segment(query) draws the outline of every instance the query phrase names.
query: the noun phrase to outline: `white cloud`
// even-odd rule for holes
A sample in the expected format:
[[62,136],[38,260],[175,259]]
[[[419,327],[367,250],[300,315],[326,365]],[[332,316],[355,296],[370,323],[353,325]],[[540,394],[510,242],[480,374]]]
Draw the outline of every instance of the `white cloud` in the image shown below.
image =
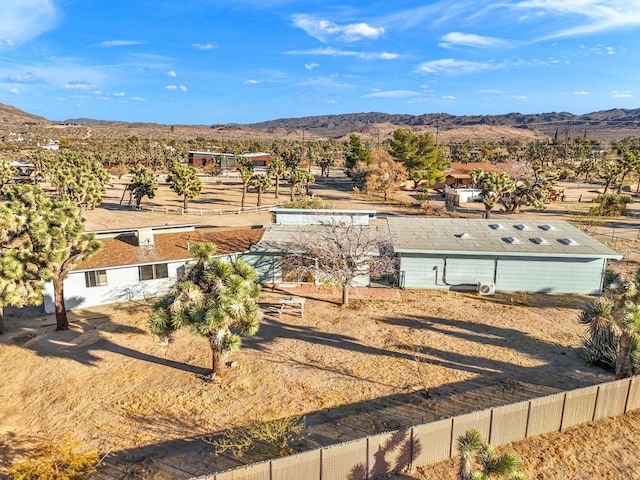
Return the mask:
[[165,89],[171,91],[178,91],[187,92],[188,90],[188,88],[186,86],[182,85],[169,85],[165,86]]
[[456,99],[456,97],[451,95],[447,95],[440,97],[445,100],[452,100]]
[[91,88],[89,83],[88,82],[80,81],[74,81],[70,82],[68,82],[62,86],[66,89],[77,90],[88,90]]
[[574,95],[582,96],[586,95],[590,95],[590,92],[582,90],[578,91],[574,91],[573,94]]
[[178,75],[177,74],[175,71],[168,71],[167,74],[167,76],[174,78]]
[[145,102],[146,100],[145,98],[137,96],[135,96],[130,98],[132,99],[130,100],[140,102]]
[[423,93],[409,90],[392,90],[390,91],[377,91],[373,93],[365,95],[363,96],[366,97],[393,98],[401,98],[421,96]]
[[522,95],[512,95],[508,98],[511,98],[517,100],[525,100],[529,97]]
[[376,39],[383,35],[385,30],[381,27],[373,27],[365,23],[356,23],[341,25],[326,20],[320,19],[312,15],[302,14],[294,14],[291,18],[295,26],[303,30],[309,35],[323,42],[334,39],[351,42],[367,39],[371,40]]
[[314,87],[333,88],[341,88],[352,87],[352,84],[345,82],[339,81],[336,76],[321,76],[319,77],[311,78],[297,83],[296,86]]
[[379,53],[379,58],[385,60],[391,60],[399,58],[399,55],[394,53],[384,52],[380,54]]
[[634,97],[633,92],[629,91],[612,91],[612,97],[615,98],[632,98]]
[[335,104],[336,102],[335,100],[331,99],[329,100],[328,100],[324,103],[331,104]]
[[0,48],[7,47],[11,47],[25,43],[47,31],[51,30],[58,24],[59,18],[59,12],[53,0],[3,0],[0,4]]
[[20,94],[20,93],[19,89],[15,88],[13,88],[9,90],[10,93],[16,95]]
[[123,92],[115,92],[111,94],[114,96],[117,97],[124,97],[127,95]]
[[309,63],[311,64],[306,64],[304,65],[307,70],[311,70],[320,66],[319,65],[318,63]]
[[462,60],[457,60],[449,58],[425,62],[418,66],[416,70],[418,73],[441,74],[448,74],[450,75],[468,73],[498,68],[495,64]]
[[202,50],[204,51],[209,50],[217,49],[218,47],[219,46],[213,43],[207,43],[203,44],[199,43],[193,43],[192,46],[197,49]]
[[447,48],[458,45],[470,47],[488,48],[505,47],[511,46],[510,44],[503,40],[493,37],[482,36],[473,34],[467,34],[459,32],[451,32],[442,36],[441,39],[440,47]]
[[108,41],[104,41],[100,43],[100,46],[107,47],[114,47],[141,45],[144,42],[133,40],[110,40]]
[[542,12],[551,17],[555,16],[564,20],[565,25],[569,18],[575,26],[559,30],[544,37],[539,40],[591,34],[617,29],[636,27],[640,26],[640,3],[636,0],[525,0],[513,4],[514,9],[528,10],[540,13]]
[[34,74],[30,72],[23,74],[11,75],[4,77],[0,80],[0,82],[4,83],[27,84],[39,84],[44,83],[43,79]]
[[283,52],[284,54],[289,55],[312,55],[335,56],[359,56],[362,54],[359,52],[347,50],[340,50],[329,47],[325,48],[318,49],[300,50],[294,50]]
[[245,81],[244,80],[243,84],[248,85],[253,85],[262,83],[262,80],[250,79]]

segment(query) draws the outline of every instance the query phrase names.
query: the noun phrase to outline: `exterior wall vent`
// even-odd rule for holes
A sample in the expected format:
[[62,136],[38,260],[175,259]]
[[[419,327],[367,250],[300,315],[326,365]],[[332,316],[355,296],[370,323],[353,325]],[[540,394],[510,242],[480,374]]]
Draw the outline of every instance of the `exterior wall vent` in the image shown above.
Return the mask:
[[530,230],[530,228],[528,225],[524,224],[517,224],[513,226],[518,230],[524,231],[525,230]]
[[569,246],[578,246],[579,244],[578,242],[571,238],[560,238],[559,241],[563,244]]
[[462,239],[467,239],[471,238],[471,235],[469,233],[463,232],[465,233],[456,234],[455,236]]
[[521,243],[519,239],[515,237],[506,237],[502,239],[507,243],[512,244],[517,244]]
[[500,230],[504,229],[503,225],[496,223],[494,224],[490,224],[489,227],[494,230]]
[[540,225],[539,228],[545,231],[552,231],[557,229],[553,226],[548,224],[542,224],[544,225]]
[[545,239],[541,237],[535,237],[531,239],[532,242],[539,245],[549,245],[549,242]]

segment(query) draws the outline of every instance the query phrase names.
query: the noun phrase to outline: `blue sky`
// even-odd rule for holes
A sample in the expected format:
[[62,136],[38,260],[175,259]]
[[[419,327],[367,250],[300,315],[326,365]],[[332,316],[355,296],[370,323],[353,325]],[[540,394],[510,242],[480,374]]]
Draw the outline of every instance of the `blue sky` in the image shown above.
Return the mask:
[[586,0],[396,1],[208,0],[0,0],[0,102],[55,120],[79,117],[178,124],[248,123],[280,118],[357,112],[481,114],[567,112],[578,114],[604,109],[640,107],[640,0]]

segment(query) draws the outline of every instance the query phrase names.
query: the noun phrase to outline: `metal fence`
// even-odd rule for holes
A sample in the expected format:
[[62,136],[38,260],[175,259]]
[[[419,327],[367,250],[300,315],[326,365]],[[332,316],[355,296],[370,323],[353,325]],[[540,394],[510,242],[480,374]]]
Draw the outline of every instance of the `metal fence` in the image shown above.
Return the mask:
[[408,471],[415,467],[445,460],[457,454],[456,447],[458,437],[473,428],[479,429],[491,445],[500,445],[551,432],[562,431],[583,423],[617,415],[640,408],[640,377],[633,377],[476,412],[408,428],[404,430],[380,434],[349,442],[335,445],[196,478],[200,480],[369,480],[394,472]]

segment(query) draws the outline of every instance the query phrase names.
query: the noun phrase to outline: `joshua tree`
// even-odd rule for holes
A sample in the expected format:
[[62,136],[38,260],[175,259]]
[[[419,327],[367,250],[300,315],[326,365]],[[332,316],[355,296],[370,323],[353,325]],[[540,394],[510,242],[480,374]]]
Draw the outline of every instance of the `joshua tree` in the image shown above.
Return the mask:
[[640,269],[633,279],[624,280],[618,275],[610,271],[605,277],[604,288],[604,295],[589,302],[580,314],[579,322],[589,326],[589,338],[585,345],[587,357],[592,362],[608,365],[615,369],[616,378],[624,378],[640,372],[640,292],[638,288],[640,281]]
[[183,197],[183,208],[186,212],[188,208],[188,200],[198,197],[202,191],[202,182],[198,176],[195,167],[180,164],[178,161],[174,160],[171,164],[170,169],[170,173],[167,177],[167,180],[170,184],[170,188],[179,195]]
[[207,338],[212,352],[212,377],[226,375],[226,360],[229,354],[240,349],[241,335],[250,336],[257,332],[262,313],[257,304],[260,288],[256,282],[257,274],[254,268],[240,260],[231,263],[219,258],[214,258],[215,245],[209,244],[193,245],[192,251],[197,261],[185,278],[177,282],[172,291],[156,303],[154,311],[148,323],[150,331],[161,336],[168,337],[173,331],[188,326],[193,334]]
[[[20,258],[36,266],[38,278],[52,281],[54,290],[54,300],[57,330],[67,330],[69,326],[64,299],[64,280],[76,265],[98,250],[101,246],[100,242],[94,239],[93,235],[84,233],[84,220],[80,215],[80,208],[67,198],[49,199],[38,186],[24,185],[12,189],[7,194],[9,201],[6,207],[9,216],[16,216],[23,219],[19,230],[15,231],[14,235],[23,251]],[[21,280],[30,280],[27,270]],[[13,268],[20,267],[14,263]]]
[[261,173],[263,174],[254,174],[251,178],[249,183],[252,187],[256,189],[257,193],[257,206],[261,206],[262,193],[266,190],[270,188],[272,185],[271,179],[268,174]]
[[[156,176],[151,169],[140,164],[130,167],[130,171],[133,176],[131,182],[127,187],[127,189],[136,201],[136,206],[140,206],[142,199],[146,196],[150,199],[154,197],[158,187]],[[131,199],[130,197],[129,203],[131,203]]]
[[[492,478],[508,478],[512,480],[526,480],[527,476],[517,471],[520,465],[520,461],[514,453],[508,452],[495,459],[493,447],[485,442],[480,431],[476,429],[473,429],[458,438],[458,449],[460,453],[460,460],[458,476],[460,480],[488,480]],[[479,471],[473,472],[475,463],[480,467]]]
[[278,157],[274,157],[271,161],[268,172],[269,175],[275,178],[275,193],[274,191],[275,198],[279,198],[279,188],[280,180],[286,176],[288,172],[288,168],[282,159]]
[[243,163],[238,166],[238,170],[243,186],[241,201],[241,210],[243,210],[245,206],[246,194],[250,185],[250,182],[252,178],[254,173],[254,169],[251,163]]

